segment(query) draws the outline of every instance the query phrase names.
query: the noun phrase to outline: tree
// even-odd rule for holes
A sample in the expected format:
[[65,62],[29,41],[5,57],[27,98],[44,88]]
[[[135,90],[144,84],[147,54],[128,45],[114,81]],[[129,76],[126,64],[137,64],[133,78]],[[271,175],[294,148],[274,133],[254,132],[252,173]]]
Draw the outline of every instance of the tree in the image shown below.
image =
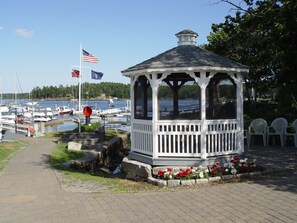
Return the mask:
[[285,114],[297,112],[297,92],[294,88],[297,83],[296,72],[297,74],[297,32],[297,2],[289,0],[245,0],[245,7],[234,4],[232,1],[226,0],[221,1],[232,5],[237,10],[234,16],[227,16],[224,23],[216,24],[212,24],[212,32],[208,38],[209,44],[204,47],[209,50],[230,58],[241,63],[249,66],[250,70],[249,74],[245,81],[248,88],[254,87],[258,93],[262,94],[266,93],[272,89],[277,89],[277,98],[282,98],[279,102],[279,108],[280,114]]

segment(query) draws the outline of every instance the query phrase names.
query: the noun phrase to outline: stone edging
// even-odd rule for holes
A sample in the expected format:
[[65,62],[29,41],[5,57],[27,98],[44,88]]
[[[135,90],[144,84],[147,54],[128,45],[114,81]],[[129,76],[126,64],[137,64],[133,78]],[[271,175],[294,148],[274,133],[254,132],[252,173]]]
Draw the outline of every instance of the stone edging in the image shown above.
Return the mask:
[[264,171],[259,171],[248,173],[242,173],[234,175],[225,175],[213,177],[199,179],[195,179],[183,180],[181,179],[165,180],[152,177],[148,177],[148,183],[162,187],[173,187],[182,185],[193,185],[206,184],[210,182],[218,182],[224,180],[229,180],[234,178],[241,179],[251,177],[257,177],[268,174],[277,172],[279,171],[266,170]]

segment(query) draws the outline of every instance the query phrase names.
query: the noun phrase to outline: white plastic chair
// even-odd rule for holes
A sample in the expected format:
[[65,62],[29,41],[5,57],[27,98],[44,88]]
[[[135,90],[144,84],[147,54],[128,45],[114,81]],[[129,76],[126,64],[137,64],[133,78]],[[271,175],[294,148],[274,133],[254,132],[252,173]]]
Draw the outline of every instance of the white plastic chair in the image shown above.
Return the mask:
[[295,119],[292,124],[293,125],[289,125],[294,129],[294,132],[288,132],[288,127],[284,128],[284,144],[285,144],[287,136],[288,137],[293,137],[294,141],[294,145],[297,149],[297,119]]
[[263,137],[263,145],[266,146],[266,142],[267,126],[268,126],[266,120],[262,119],[263,118],[260,118],[252,120],[248,129],[247,138],[247,143],[250,148],[251,142],[251,140],[253,145],[254,137],[252,137],[258,135]]
[[[279,136],[280,138],[281,146],[284,146],[284,130],[288,125],[288,123],[286,119],[284,118],[278,118],[274,119],[269,127],[268,126],[267,133],[267,145],[269,144],[269,140],[270,136]],[[273,137],[273,144],[275,144],[275,137]]]

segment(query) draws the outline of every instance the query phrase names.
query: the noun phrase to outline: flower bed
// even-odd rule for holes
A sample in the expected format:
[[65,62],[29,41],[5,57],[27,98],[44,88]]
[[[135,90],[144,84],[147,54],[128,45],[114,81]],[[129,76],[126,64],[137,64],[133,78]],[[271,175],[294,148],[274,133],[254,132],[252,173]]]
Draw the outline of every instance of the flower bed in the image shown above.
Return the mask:
[[250,161],[247,159],[241,159],[237,156],[234,156],[229,163],[224,163],[223,165],[218,162],[217,162],[210,167],[208,167],[210,174],[210,176],[215,176],[230,175],[234,175],[242,173],[248,173],[257,171],[256,160]]
[[[212,166],[202,167],[190,167],[176,168],[169,167],[162,169],[157,170],[149,180],[150,183],[156,184],[160,186],[176,186],[181,184],[185,185],[205,183],[210,181],[227,180],[235,177],[258,176],[262,174],[259,170],[256,165],[256,160],[241,159],[237,156],[235,156],[227,163],[222,164],[218,162],[214,163]],[[185,182],[187,180],[190,182]]]

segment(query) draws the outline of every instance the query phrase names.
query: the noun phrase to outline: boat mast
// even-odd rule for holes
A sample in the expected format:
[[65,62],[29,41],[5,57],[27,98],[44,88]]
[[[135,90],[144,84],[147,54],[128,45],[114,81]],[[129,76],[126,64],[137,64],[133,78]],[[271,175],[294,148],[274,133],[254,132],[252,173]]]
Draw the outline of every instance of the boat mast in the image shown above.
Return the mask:
[[78,117],[78,132],[80,135],[81,131],[81,117],[80,119],[81,113],[81,86],[82,70],[82,44],[80,44],[80,59],[79,74],[79,103],[78,114],[79,112]]
[[17,74],[16,72],[15,79],[15,104],[17,104]]
[[3,98],[2,100],[3,96],[2,85],[2,78],[0,75],[0,84],[1,96],[1,100],[0,104],[2,105],[2,104],[3,100],[2,102]]

